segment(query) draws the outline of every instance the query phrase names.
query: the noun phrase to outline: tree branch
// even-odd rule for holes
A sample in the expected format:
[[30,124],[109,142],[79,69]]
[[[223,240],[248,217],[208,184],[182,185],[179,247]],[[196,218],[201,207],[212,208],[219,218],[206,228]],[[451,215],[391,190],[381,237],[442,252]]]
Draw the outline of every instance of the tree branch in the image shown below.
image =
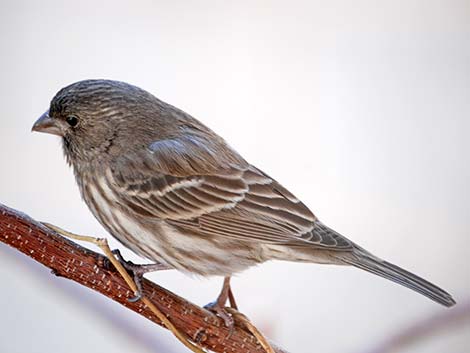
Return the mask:
[[[50,269],[55,275],[69,279],[100,293],[156,323],[162,326],[162,323],[142,301],[131,303],[126,300],[135,294],[129,289],[124,280],[104,256],[81,246],[61,236],[24,214],[0,204],[0,241],[12,246]],[[166,315],[177,329],[202,346],[216,352],[261,352],[262,348],[255,337],[243,327],[236,326],[232,335],[228,338],[229,332],[222,320],[210,312],[186,300],[148,280],[144,279],[143,284],[144,295]],[[278,352],[285,352],[281,348],[273,347]]]

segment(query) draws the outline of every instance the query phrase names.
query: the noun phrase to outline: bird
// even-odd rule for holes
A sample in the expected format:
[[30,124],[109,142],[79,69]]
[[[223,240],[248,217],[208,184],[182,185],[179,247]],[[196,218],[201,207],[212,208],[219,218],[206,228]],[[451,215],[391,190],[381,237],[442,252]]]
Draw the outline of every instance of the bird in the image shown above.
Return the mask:
[[[420,277],[374,255],[321,222],[306,205],[273,178],[247,161],[220,136],[189,114],[159,99],[145,90],[124,82],[101,79],[90,79],[73,83],[59,90],[51,101],[49,109],[34,123],[32,130],[60,136],[66,161],[72,168],[82,197],[94,216],[113,237],[135,253],[154,262],[154,265],[136,265],[132,267],[137,282],[148,271],[171,268],[186,273],[204,276],[220,276],[224,278],[222,289],[216,301],[206,306],[221,317],[227,326],[233,325],[233,320],[224,308],[228,298],[232,296],[230,285],[231,276],[258,264],[271,260],[352,266],[382,277],[409,288],[448,308],[456,303],[449,293]],[[141,297],[140,283],[134,301]]]

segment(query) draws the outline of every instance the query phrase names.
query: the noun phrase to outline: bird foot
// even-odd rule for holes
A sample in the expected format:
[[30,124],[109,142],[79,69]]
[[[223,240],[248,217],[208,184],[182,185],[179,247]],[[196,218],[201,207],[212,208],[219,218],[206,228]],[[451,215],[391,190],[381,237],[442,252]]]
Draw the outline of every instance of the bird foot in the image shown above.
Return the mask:
[[204,308],[212,312],[222,319],[223,320],[225,325],[229,330],[229,334],[227,338],[231,336],[234,330],[235,321],[231,314],[227,311],[225,307],[221,306],[217,301],[215,301],[204,306]]
[[112,253],[126,270],[131,274],[136,285],[137,289],[134,293],[134,297],[126,299],[133,303],[138,301],[143,298],[143,294],[142,283],[144,274],[150,272],[171,269],[167,265],[159,263],[151,264],[135,264],[132,262],[124,259],[119,250],[115,248]]

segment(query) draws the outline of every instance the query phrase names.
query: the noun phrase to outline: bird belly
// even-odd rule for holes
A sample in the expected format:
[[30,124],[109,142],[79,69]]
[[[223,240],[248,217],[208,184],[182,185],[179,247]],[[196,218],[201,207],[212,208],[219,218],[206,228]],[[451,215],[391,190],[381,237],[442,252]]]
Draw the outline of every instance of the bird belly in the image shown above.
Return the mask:
[[167,223],[163,223],[161,237],[166,243],[171,245],[165,248],[165,256],[172,266],[182,271],[205,276],[217,275],[222,276],[229,276],[244,270],[267,260],[261,246],[257,244],[247,243],[221,237],[210,237],[200,233],[193,233],[189,231],[175,227]]

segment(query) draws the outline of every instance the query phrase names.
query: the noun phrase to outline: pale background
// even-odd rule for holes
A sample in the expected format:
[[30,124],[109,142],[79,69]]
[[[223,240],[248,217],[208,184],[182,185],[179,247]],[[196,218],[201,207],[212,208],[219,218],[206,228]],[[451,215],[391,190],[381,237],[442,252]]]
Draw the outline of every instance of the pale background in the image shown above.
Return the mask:
[[[459,303],[470,297],[470,164],[470,1],[161,1],[2,1],[0,5],[0,98],[0,202],[82,234],[106,235],[80,199],[72,174],[64,162],[58,138],[29,132],[31,127],[58,89],[74,81],[90,78],[112,78],[136,84],[197,117],[227,139],[248,160],[276,178],[302,199],[324,222],[380,256],[420,274],[451,292]],[[241,309],[264,331],[291,352],[360,352],[418,319],[446,310],[418,294],[356,269],[279,262],[265,264],[240,275],[232,282]],[[68,281],[50,275],[49,271],[0,243],[0,352],[186,352],[167,331],[101,296]],[[150,275],[151,279],[201,305],[213,300],[220,289],[221,279],[201,280],[170,272]],[[410,348],[407,352],[469,352],[470,328],[468,324]],[[127,258],[140,260],[125,251]]]

